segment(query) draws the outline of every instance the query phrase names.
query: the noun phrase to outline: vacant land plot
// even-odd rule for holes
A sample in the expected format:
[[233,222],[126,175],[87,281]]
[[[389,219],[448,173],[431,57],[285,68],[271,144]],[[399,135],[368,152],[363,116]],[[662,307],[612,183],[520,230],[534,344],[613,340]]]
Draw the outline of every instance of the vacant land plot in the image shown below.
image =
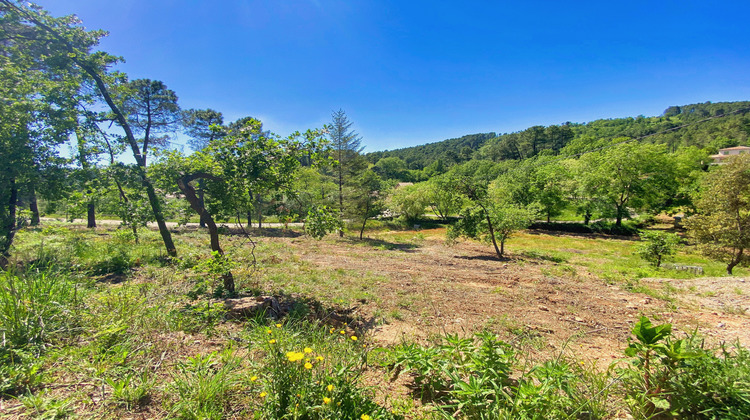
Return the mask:
[[[272,229],[251,232],[250,238],[235,232],[222,237],[242,299],[253,301],[258,296],[270,296],[293,313],[273,321],[229,317],[211,268],[206,233],[193,229],[176,232],[179,260],[165,259],[156,232],[144,232],[138,245],[125,232],[109,227],[93,230],[54,224],[20,232],[15,255],[18,270],[30,279],[54,275],[44,267],[54,267],[61,284],[69,284],[67,303],[56,301],[43,315],[52,317],[43,328],[24,345],[9,351],[14,360],[5,366],[3,387],[15,397],[0,398],[0,413],[9,418],[73,416],[113,418],[204,417],[241,417],[263,412],[267,388],[258,388],[272,363],[268,346],[283,342],[330,349],[320,353],[321,366],[337,352],[350,355],[341,360],[359,360],[353,349],[369,352],[408,343],[427,344],[453,333],[463,337],[487,330],[517,349],[527,361],[544,361],[564,355],[599,372],[621,359],[634,323],[644,314],[657,323],[673,323],[677,337],[696,332],[709,343],[736,342],[750,347],[750,284],[743,269],[734,277],[717,277],[722,265],[682,251],[676,258],[677,263],[702,266],[709,277],[698,277],[688,272],[652,269],[632,255],[636,242],[628,238],[555,235],[534,231],[522,233],[508,242],[508,258],[499,261],[488,246],[473,242],[445,243],[445,229],[372,231],[366,240],[327,238],[319,242],[292,230]],[[392,359],[376,351],[364,365],[357,365],[355,379],[340,379],[342,386],[356,379],[375,388],[372,401],[362,393],[354,406],[386,407],[391,415],[418,418],[431,416],[423,397],[412,393],[414,377],[392,372]],[[296,324],[299,317],[314,319],[330,337],[305,344],[306,324]],[[609,412],[616,417],[624,412],[615,402]],[[204,397],[194,395],[194,390],[207,393]],[[350,344],[330,340],[337,336]],[[43,274],[35,277],[29,268]]]

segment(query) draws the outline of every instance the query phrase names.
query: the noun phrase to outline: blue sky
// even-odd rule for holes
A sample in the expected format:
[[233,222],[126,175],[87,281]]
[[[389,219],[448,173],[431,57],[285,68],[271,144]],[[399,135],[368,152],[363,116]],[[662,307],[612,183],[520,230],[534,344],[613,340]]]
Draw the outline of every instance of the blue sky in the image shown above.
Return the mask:
[[750,100],[750,33],[747,29],[750,1],[595,1],[467,1],[271,0],[267,1],[113,0],[46,0],[37,2],[56,15],[77,13],[87,28],[111,31],[100,47],[127,60],[119,67],[132,78],[160,79],[177,92],[182,108],[212,108],[224,113],[227,122],[249,115],[261,119],[267,128],[281,135],[329,123],[332,110],[344,109],[370,151],[407,147],[478,132],[514,132],[531,126],[590,121],[595,119],[660,114],[667,106],[701,102]]

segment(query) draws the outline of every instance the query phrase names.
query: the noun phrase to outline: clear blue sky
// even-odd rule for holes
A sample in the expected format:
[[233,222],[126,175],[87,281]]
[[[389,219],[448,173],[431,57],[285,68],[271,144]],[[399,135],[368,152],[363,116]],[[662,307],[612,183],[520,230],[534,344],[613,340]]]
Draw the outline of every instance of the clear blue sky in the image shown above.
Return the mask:
[[535,126],[617,117],[660,114],[667,106],[709,101],[750,100],[750,1],[478,1],[270,0],[266,1],[110,0],[39,0],[53,15],[78,14],[87,28],[111,31],[101,45],[103,50],[127,59],[120,68],[134,78],[160,79],[177,92],[182,108],[212,108],[224,113],[227,122],[247,115],[261,119],[267,128],[282,135],[328,123],[332,110],[345,109],[368,151],[400,148],[478,132],[512,132]]

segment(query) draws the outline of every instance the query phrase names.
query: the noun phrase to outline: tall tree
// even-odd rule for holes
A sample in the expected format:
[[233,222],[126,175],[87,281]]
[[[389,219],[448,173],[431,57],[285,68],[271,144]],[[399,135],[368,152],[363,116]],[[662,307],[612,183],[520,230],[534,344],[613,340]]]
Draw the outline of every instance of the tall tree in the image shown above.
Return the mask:
[[[0,0],[0,4],[6,13],[17,17],[23,25],[38,32],[37,39],[44,42],[50,53],[69,63],[71,68],[81,70],[93,83],[97,91],[112,113],[113,118],[124,131],[125,140],[132,150],[139,175],[145,188],[168,255],[176,256],[175,246],[165,222],[160,201],[146,172],[146,155],[148,151],[148,143],[144,144],[144,151],[134,133],[138,128],[133,127],[123,104],[121,91],[126,88],[123,74],[111,71],[111,67],[118,62],[118,58],[101,51],[91,51],[106,33],[102,31],[87,31],[81,26],[81,22],[75,17],[54,18],[40,8],[28,8],[20,1]],[[143,140],[150,139],[150,132]]]
[[[353,124],[348,118],[343,110],[341,109],[332,113],[332,123],[330,129],[329,135],[334,156],[337,161],[336,172],[336,181],[339,191],[338,196],[340,217],[343,221],[344,215],[344,190],[345,182],[362,168],[361,164],[362,160],[360,154],[365,148],[361,145],[361,139],[357,133],[351,129]],[[339,230],[339,236],[343,238],[343,230]]]
[[37,190],[44,190],[50,182],[41,182],[50,174],[54,174],[63,163],[56,148],[65,141],[74,126],[75,118],[75,105],[80,89],[81,79],[79,74],[70,70],[66,64],[70,60],[67,56],[50,48],[39,28],[28,25],[14,9],[15,5],[5,0],[0,3],[0,98],[0,229],[0,266],[5,266],[16,232],[17,205],[21,196],[33,197],[31,201],[33,207]]

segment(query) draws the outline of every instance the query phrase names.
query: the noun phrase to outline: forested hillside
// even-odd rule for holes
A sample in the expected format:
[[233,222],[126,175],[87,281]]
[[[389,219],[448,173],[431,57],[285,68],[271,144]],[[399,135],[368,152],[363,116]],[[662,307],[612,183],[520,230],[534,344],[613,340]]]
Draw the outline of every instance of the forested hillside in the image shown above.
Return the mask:
[[[498,135],[494,133],[475,134],[424,145],[395,150],[369,153],[367,157],[373,164],[384,158],[400,158],[411,171],[439,165],[448,166],[474,159],[482,159],[496,161],[531,158],[539,154],[569,155],[596,148],[609,143],[611,139],[620,137],[635,138],[656,134],[648,138],[647,143],[666,144],[669,151],[674,152],[683,147],[694,146],[701,148],[709,148],[711,153],[720,148],[747,144],[750,133],[750,101],[734,102],[704,103],[668,107],[661,116],[602,119],[586,123],[568,123],[548,126],[533,126],[523,131]],[[720,116],[698,124],[693,124],[699,121]]]

